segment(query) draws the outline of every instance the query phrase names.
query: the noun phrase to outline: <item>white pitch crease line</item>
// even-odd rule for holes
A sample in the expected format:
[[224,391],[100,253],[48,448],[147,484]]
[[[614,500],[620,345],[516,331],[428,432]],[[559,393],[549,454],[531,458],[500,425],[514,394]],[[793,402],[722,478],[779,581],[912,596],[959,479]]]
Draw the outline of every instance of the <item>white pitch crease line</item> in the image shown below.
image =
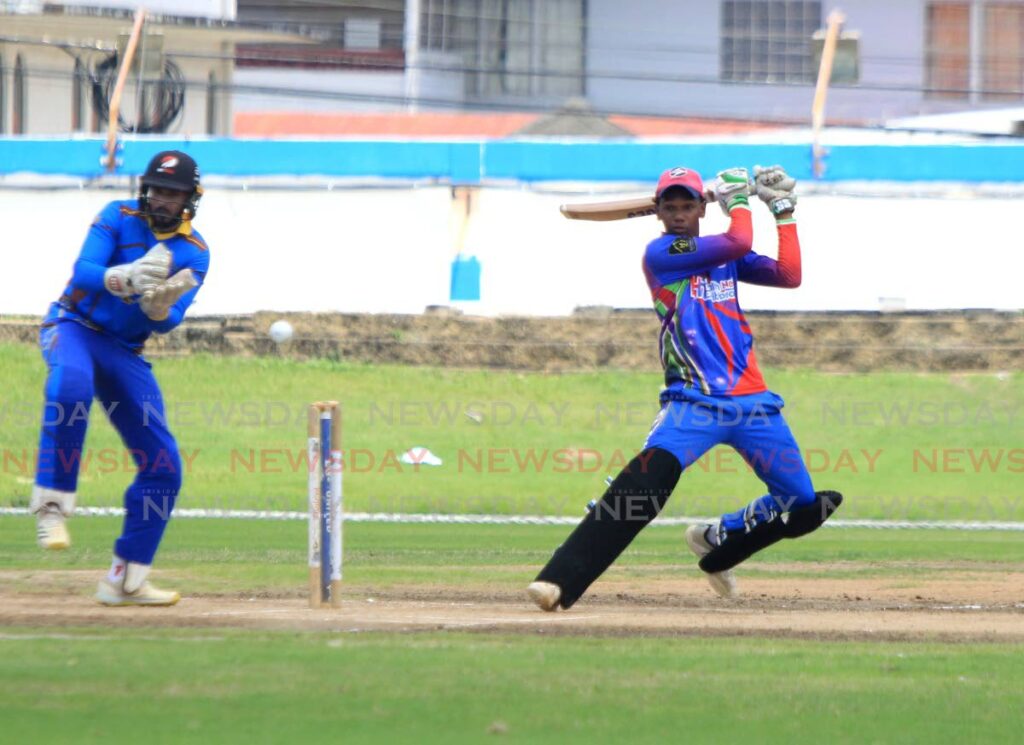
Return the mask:
[[[386,513],[347,512],[343,517],[345,523],[443,524],[489,525],[577,525],[583,516],[537,516],[454,514]],[[970,531],[999,531],[1024,532],[1024,521],[920,521],[861,519],[831,519],[823,526],[832,529],[856,528],[886,530],[898,529],[905,530],[924,529]],[[308,520],[308,512],[299,511],[223,510],[215,509],[184,508],[173,511],[174,517],[190,519],[236,519],[302,521]],[[717,516],[694,516],[690,517],[660,517],[651,523],[652,527],[671,527],[718,520]],[[78,507],[75,516],[120,517],[125,513],[121,507]],[[0,516],[29,516],[29,509],[21,507],[0,507]]]

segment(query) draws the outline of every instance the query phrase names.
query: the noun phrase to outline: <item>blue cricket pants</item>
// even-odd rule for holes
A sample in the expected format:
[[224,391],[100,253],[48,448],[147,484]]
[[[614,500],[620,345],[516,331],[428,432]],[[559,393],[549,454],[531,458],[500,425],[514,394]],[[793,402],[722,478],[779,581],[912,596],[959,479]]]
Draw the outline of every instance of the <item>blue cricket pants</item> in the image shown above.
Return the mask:
[[768,493],[741,509],[721,516],[722,526],[729,532],[749,529],[779,513],[810,504],[815,497],[811,479],[796,442],[780,410],[785,403],[775,393],[767,392],[730,399],[704,397],[694,394],[692,400],[670,400],[665,402],[653,425],[644,447],[664,449],[676,456],[684,470],[714,446],[721,444],[732,446],[751,467],[768,489]]
[[83,448],[92,400],[98,399],[134,460],[137,475],[124,494],[125,518],[121,535],[114,544],[114,554],[128,561],[151,565],[182,484],[182,465],[177,445],[168,428],[162,396],[149,363],[113,337],[73,321],[61,321],[40,330],[40,345],[48,370],[36,478],[37,485],[74,493],[83,461]]

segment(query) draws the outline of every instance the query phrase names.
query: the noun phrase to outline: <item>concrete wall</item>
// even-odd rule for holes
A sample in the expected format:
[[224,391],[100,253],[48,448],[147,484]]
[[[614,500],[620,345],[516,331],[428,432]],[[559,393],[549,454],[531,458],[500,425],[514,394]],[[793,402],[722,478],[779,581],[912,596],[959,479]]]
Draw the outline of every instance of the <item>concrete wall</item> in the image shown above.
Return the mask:
[[[419,313],[429,304],[447,304],[457,225],[448,187],[395,190],[230,191],[210,188],[202,204],[196,224],[211,245],[211,274],[194,311],[200,314],[253,312],[259,310]],[[984,199],[897,199],[810,195],[801,197],[798,213],[804,256],[804,285],[795,291],[743,286],[739,301],[747,309],[812,310],[877,310],[885,304],[913,309],[974,308],[1020,309],[1024,304],[1018,284],[1024,265],[1018,243],[1005,230],[1006,215],[1024,210],[1024,198]],[[481,302],[465,305],[469,312],[488,314],[562,315],[583,304],[647,308],[650,299],[639,267],[644,244],[659,233],[653,217],[608,223],[582,223],[562,219],[557,206],[571,197],[519,190],[483,189],[463,247],[482,262]],[[61,292],[92,216],[110,199],[129,196],[124,192],[5,190],[0,201],[0,224],[6,225],[4,245],[16,253],[15,271],[0,273],[0,314],[39,314]],[[755,205],[755,250],[774,256],[774,226],[761,205]],[[706,234],[724,229],[725,218],[711,206],[704,227]]]
[[[6,92],[6,109],[0,113],[4,118],[4,133],[12,133],[14,63],[18,55],[22,57],[26,72],[26,133],[32,135],[57,135],[89,131],[93,115],[91,87],[86,86],[86,113],[82,127],[75,131],[72,126],[72,85],[75,59],[58,48],[4,42],[0,47]],[[172,55],[187,81],[184,109],[169,133],[188,136],[208,134],[207,121],[207,86],[213,72],[216,84],[231,83],[233,63],[230,59],[192,59]],[[216,94],[215,134],[230,133],[231,113],[231,95],[223,90]],[[126,118],[133,118],[134,86],[130,83],[125,87],[124,102]],[[104,57],[100,54],[82,54],[82,61],[90,68]],[[230,47],[224,46],[218,52],[230,55]],[[99,123],[99,131],[106,132],[106,121]]]
[[[244,68],[235,71],[233,83],[243,89],[232,93],[232,106],[235,111],[298,111],[321,112],[350,111],[378,111],[400,110],[404,91],[404,74],[400,72],[378,72]],[[245,87],[265,89],[247,91]],[[314,92],[321,95],[311,95],[305,91]]]
[[[235,71],[233,80],[237,86],[248,86],[266,89],[259,91],[240,90],[232,95],[232,105],[235,111],[287,111],[342,112],[361,111],[380,112],[406,110],[407,71],[322,70],[256,68],[243,68]],[[416,77],[416,96],[421,111],[436,108],[451,112],[450,105],[465,102],[465,85],[463,73],[457,71],[462,62],[457,55],[423,51],[420,55],[421,64],[426,67]]]
[[[68,133],[72,131],[71,126],[72,85],[74,62],[70,57],[59,49],[13,44],[0,44],[0,57],[3,63],[3,83],[6,93],[4,99],[5,107],[0,113],[3,118],[3,132],[12,133],[14,114],[14,70],[17,57],[21,56],[26,76],[24,125],[27,132],[42,134]],[[91,103],[87,103],[86,130],[91,119]]]

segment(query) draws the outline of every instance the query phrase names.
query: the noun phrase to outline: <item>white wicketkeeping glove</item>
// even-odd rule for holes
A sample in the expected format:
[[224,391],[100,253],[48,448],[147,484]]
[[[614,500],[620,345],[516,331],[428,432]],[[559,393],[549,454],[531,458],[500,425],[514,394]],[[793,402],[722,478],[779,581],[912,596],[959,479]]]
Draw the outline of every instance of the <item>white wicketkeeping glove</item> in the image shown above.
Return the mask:
[[183,269],[165,281],[158,284],[153,288],[144,292],[139,302],[140,307],[147,317],[155,321],[162,321],[168,317],[170,308],[185,294],[198,285],[190,269]]
[[755,187],[757,195],[769,208],[774,215],[792,211],[797,201],[794,191],[797,182],[786,173],[781,166],[775,165],[767,167],[755,166],[754,170],[755,178]]
[[163,243],[157,243],[145,255],[133,262],[108,268],[104,274],[104,286],[110,293],[120,297],[128,297],[144,293],[154,288],[168,277],[172,261],[172,254]]
[[731,168],[718,173],[713,185],[714,196],[724,214],[728,216],[732,209],[738,206],[749,206],[748,198],[751,193],[748,171],[744,168]]

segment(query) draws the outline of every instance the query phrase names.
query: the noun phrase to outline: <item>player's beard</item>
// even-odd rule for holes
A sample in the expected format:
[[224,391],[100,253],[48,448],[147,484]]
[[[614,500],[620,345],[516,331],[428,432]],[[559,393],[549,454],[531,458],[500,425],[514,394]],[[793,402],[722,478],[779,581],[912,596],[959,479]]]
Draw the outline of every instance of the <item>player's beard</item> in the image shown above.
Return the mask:
[[168,212],[158,211],[151,209],[149,213],[150,222],[153,228],[159,232],[166,232],[175,230],[181,225],[181,217],[172,215]]

